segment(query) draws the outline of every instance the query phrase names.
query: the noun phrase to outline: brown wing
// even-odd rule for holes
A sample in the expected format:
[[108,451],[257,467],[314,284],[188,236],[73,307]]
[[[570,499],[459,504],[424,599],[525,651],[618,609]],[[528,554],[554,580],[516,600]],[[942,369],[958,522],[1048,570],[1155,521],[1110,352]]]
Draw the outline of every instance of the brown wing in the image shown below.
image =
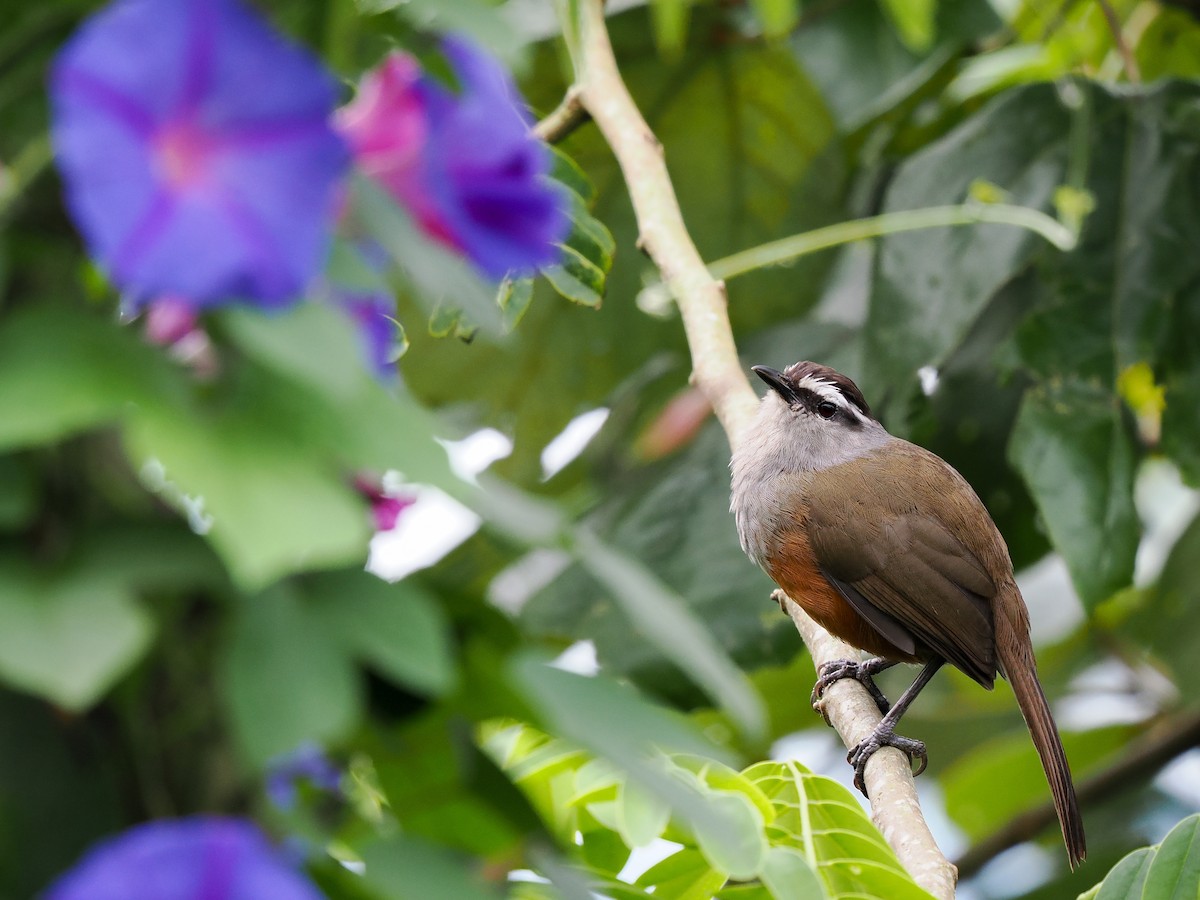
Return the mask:
[[938,458],[905,444],[915,452],[889,453],[885,464],[876,456],[863,457],[838,467],[840,478],[819,477],[810,486],[809,536],[820,570],[855,610],[892,643],[905,650],[912,647],[946,659],[984,686],[992,687],[996,672],[995,645],[990,599],[996,592],[995,581],[979,558],[930,510],[946,510],[959,527],[995,528],[980,503],[962,478]]

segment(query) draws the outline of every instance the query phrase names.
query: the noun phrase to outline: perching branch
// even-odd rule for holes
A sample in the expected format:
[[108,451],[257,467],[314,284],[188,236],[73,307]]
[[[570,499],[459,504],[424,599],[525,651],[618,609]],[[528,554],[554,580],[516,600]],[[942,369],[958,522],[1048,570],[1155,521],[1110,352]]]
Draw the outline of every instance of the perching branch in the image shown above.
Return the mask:
[[[758,402],[739,361],[727,313],[724,285],[711,277],[684,224],[664,160],[662,147],[640,114],[620,76],[605,25],[602,0],[581,0],[579,7],[581,38],[577,51],[580,98],[614,152],[624,175],[640,230],[639,245],[657,265],[680,310],[692,358],[692,381],[710,402],[733,447],[755,414]],[[888,747],[874,755],[866,767],[866,779],[875,822],[915,880],[938,898],[952,898],[957,872],[936,845],[921,812],[907,758]],[[825,692],[825,712],[848,747],[855,746],[880,720],[878,708],[857,682],[841,681]],[[790,599],[784,603],[817,664],[858,655],[852,649],[820,628]]]
[[578,88],[572,87],[567,91],[559,105],[536,124],[532,130],[534,136],[548,143],[556,143],[564,139],[580,126],[589,120],[590,116],[582,104]]
[[[1081,806],[1086,807],[1154,776],[1162,767],[1181,754],[1200,744],[1200,715],[1193,714],[1170,722],[1141,737],[1121,759],[1078,784],[1077,795]],[[1047,802],[1018,815],[1002,828],[966,851],[956,862],[961,874],[970,876],[1003,851],[1035,837],[1057,821],[1053,803]]]

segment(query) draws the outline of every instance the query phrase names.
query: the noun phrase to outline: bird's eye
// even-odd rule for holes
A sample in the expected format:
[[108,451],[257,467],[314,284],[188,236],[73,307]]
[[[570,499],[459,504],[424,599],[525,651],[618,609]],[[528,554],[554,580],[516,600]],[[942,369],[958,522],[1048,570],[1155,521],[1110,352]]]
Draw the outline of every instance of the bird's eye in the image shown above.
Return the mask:
[[831,419],[836,415],[837,409],[837,405],[831,401],[826,400],[819,403],[816,408],[819,415],[826,420]]

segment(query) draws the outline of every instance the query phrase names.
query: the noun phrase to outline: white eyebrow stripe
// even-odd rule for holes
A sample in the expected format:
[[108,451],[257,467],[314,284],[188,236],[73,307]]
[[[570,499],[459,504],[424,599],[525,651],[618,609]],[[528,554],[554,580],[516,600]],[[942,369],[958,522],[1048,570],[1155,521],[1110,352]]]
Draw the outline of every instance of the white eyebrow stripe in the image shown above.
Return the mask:
[[813,375],[806,375],[797,382],[797,389],[807,389],[824,399],[834,402],[844,409],[851,410],[852,405],[837,386],[831,382]]

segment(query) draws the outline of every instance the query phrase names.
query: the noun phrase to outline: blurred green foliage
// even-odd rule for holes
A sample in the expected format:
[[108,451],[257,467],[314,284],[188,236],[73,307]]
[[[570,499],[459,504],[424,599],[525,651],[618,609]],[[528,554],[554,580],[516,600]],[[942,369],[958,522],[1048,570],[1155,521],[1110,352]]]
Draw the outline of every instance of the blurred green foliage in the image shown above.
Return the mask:
[[[201,380],[117,319],[118,300],[89,264],[63,212],[46,138],[45,66],[94,0],[0,3],[0,553],[0,897],[31,897],[93,841],[139,820],[211,810],[254,815],[321,848],[311,869],[330,898],[582,896],[704,898],[921,896],[848,792],[797,762],[764,762],[775,739],[806,729],[815,748],[824,725],[806,709],[812,671],[762,575],[742,556],[728,511],[727,444],[713,422],[674,423],[647,454],[643,438],[687,385],[687,346],[672,308],[639,309],[637,296],[658,277],[641,254],[626,188],[600,135],[586,124],[564,142],[556,176],[574,190],[574,228],[563,265],[537,279],[490,286],[361,183],[349,214],[385,246],[409,344],[398,389],[379,385],[362,367],[349,325],[315,302],[273,318],[233,309],[206,318],[220,367]],[[1087,674],[1117,670],[1135,725],[1102,716],[1065,739],[1078,774],[1105,769],[1150,728],[1194,707],[1200,518],[1132,589],[1147,514],[1134,493],[1148,461],[1170,464],[1200,488],[1200,83],[1200,24],[1191,5],[1113,0],[1129,60],[1096,2],[692,2],[657,0],[614,15],[610,24],[623,75],[664,148],[687,224],[706,260],[845,219],[989,198],[1042,210],[1080,228],[1078,248],[1065,254],[1023,230],[992,224],[913,232],[810,256],[729,282],[730,314],[748,365],[818,358],[855,375],[890,429],[932,447],[967,475],[1003,529],[1019,569],[1058,553],[1083,605],[1039,658],[1049,694],[1102,708],[1106,690]],[[437,31],[465,30],[516,68],[535,112],[550,112],[572,80],[550,4],[448,0],[263,0],[262,9],[351,83],[393,43],[430,57]],[[906,724],[931,745],[931,771],[959,836],[979,841],[1045,797],[1043,781],[1012,699],[946,674],[930,688]],[[1159,896],[1150,885],[1195,884],[1194,816],[1167,833],[1196,795],[1150,782],[1087,804],[1093,864],[1071,878],[1051,833],[1044,896],[1073,896],[1134,847],[1093,896]],[[485,527],[439,563],[392,585],[363,572],[371,519],[352,477],[389,470],[442,489],[478,512]],[[267,762],[306,741],[319,741],[347,770],[344,802],[308,797],[291,813],[270,808],[261,789]],[[488,427],[510,436],[514,450],[477,486],[457,478],[437,443]],[[580,412],[611,410],[586,452],[544,479],[542,450]],[[519,602],[498,608],[493,581],[532,551],[561,559],[558,573],[520,585]],[[546,666],[552,654],[582,639],[594,641],[601,673],[593,679]],[[626,869],[632,851],[664,836],[679,846],[662,861]],[[341,278],[373,277],[348,246],[330,264]],[[1030,593],[1034,607],[1072,605],[1069,595]],[[984,871],[976,896],[1012,894]],[[366,860],[365,881],[332,860]],[[506,879],[529,868],[550,882]]]

